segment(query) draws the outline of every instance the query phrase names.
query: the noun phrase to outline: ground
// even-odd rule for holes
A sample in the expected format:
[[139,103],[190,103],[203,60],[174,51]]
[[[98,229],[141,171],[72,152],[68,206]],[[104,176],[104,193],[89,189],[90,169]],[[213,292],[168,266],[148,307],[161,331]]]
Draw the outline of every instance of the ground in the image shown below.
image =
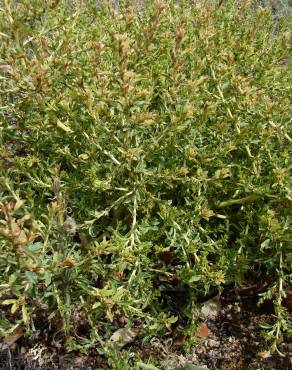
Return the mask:
[[[205,324],[203,324],[197,344],[187,354],[183,351],[179,340],[174,341],[172,337],[154,338],[147,344],[142,347],[138,340],[128,346],[127,350],[131,350],[135,359],[135,353],[139,352],[146,361],[151,357],[159,358],[161,370],[171,370],[186,364],[206,366],[211,370],[291,370],[292,346],[291,338],[284,338],[279,347],[282,356],[276,353],[270,355],[268,351],[269,346],[263,338],[259,323],[270,321],[273,313],[273,305],[267,304],[258,308],[256,303],[257,295],[252,291],[244,291],[240,292],[228,291],[220,297],[221,308],[216,317],[207,317]],[[92,351],[88,356],[75,352],[66,354],[63,348],[55,345],[42,342],[41,338],[45,338],[44,332],[34,338],[28,338],[22,337],[9,347],[2,346],[0,354],[0,370],[52,370],[56,369],[69,370],[80,370],[84,369],[91,370],[106,369],[110,368],[102,357],[98,355],[96,351]]]

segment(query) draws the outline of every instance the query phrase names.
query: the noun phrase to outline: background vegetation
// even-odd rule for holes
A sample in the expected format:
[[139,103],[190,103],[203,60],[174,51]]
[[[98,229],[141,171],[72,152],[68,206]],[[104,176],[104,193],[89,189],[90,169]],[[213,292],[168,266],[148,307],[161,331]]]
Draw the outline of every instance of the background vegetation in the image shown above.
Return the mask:
[[0,205],[1,337],[13,333],[17,327],[25,325],[28,335],[37,329],[48,330],[65,339],[67,348],[85,350],[97,346],[100,353],[109,354],[109,363],[119,361],[107,340],[118,327],[139,328],[139,338],[143,341],[170,331],[184,333],[190,346],[194,340],[195,327],[201,318],[197,303],[202,297],[218,293],[227,286],[266,282],[261,300],[272,299],[275,305],[274,324],[264,326],[275,350],[283,332],[291,333],[287,311],[282,305],[291,272],[291,181],[291,21],[280,17],[275,21],[270,9],[256,8],[251,1],[225,1],[219,6],[210,1],[193,4],[157,1],[138,7],[121,2],[111,5],[90,0],[78,1],[4,0],[0,10],[0,139],[1,143],[0,166]]

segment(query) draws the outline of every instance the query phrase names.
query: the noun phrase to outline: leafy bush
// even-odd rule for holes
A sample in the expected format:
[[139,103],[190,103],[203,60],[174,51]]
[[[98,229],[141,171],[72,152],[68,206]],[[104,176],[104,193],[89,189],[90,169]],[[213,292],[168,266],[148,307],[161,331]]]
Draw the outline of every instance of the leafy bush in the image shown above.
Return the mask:
[[[2,336],[24,323],[29,331],[41,325],[65,332],[69,348],[89,348],[99,342],[104,349],[113,330],[122,325],[140,327],[143,339],[172,330],[183,331],[193,338],[193,327],[200,317],[196,304],[197,298],[230,284],[240,285],[249,280],[267,280],[268,286],[262,299],[274,299],[277,319],[269,329],[271,338],[280,338],[281,331],[289,331],[287,312],[281,303],[289,284],[292,256],[289,248],[291,199],[289,178],[291,167],[291,54],[291,35],[288,22],[281,18],[275,23],[269,9],[256,8],[248,1],[224,1],[221,6],[198,2],[194,4],[157,1],[138,7],[127,4],[112,6],[94,1],[76,1],[6,0],[2,6],[0,15],[1,151],[0,163],[1,181],[1,258]],[[164,292],[171,288],[184,297],[177,303]],[[43,321],[34,319],[42,313]]]

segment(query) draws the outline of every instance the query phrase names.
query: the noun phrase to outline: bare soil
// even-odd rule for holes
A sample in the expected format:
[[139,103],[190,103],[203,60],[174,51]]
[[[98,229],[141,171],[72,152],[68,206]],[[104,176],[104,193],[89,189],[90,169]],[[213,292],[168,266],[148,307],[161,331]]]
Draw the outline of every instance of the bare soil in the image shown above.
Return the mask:
[[[291,338],[284,338],[279,347],[282,356],[277,353],[269,354],[269,346],[263,338],[259,323],[272,321],[273,315],[273,305],[268,303],[264,306],[256,307],[256,295],[249,293],[245,296],[229,292],[221,297],[222,308],[216,318],[207,319],[208,335],[198,339],[198,343],[186,354],[182,349],[182,345],[170,336],[158,339],[154,338],[148,343],[142,346],[138,340],[126,348],[134,353],[138,353],[144,358],[145,362],[151,357],[159,360],[161,370],[172,370],[183,365],[190,364],[205,366],[212,370],[292,370],[292,343]],[[64,348],[42,340],[46,335],[39,335],[29,338],[23,337],[10,346],[1,345],[0,350],[0,370],[87,370],[110,369],[104,358],[93,351],[86,356],[76,352],[66,353]],[[133,368],[129,362],[129,369]]]

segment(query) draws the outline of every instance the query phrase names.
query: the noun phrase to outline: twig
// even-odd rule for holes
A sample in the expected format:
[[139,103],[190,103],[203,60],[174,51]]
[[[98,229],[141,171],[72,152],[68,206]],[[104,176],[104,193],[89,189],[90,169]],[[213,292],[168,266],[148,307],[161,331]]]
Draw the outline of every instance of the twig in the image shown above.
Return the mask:
[[8,361],[9,369],[10,370],[12,370],[11,354],[11,352],[9,346],[7,346]]
[[219,203],[218,207],[216,208],[223,208],[228,207],[234,205],[240,205],[253,202],[265,196],[264,195],[254,194],[253,194],[246,197],[238,199],[232,199]]

